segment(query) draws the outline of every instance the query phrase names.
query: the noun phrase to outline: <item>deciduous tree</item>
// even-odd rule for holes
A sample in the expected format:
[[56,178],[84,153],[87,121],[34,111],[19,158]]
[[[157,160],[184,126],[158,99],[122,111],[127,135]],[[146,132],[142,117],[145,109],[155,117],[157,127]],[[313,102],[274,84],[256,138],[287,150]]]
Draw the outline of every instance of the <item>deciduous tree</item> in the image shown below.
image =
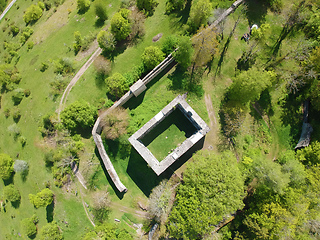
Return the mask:
[[151,16],[154,12],[154,11],[158,4],[159,4],[157,0],[137,0],[137,6],[140,11],[144,11],[147,16]]
[[34,4],[30,6],[26,9],[25,15],[24,13],[23,17],[24,21],[28,24],[33,21],[37,21],[42,15],[42,11],[44,11],[37,5]]
[[173,53],[173,56],[176,60],[183,68],[187,68],[189,67],[191,63],[191,59],[193,54],[193,50],[192,43],[189,37],[185,36],[181,37],[180,37],[178,41],[178,47],[179,47],[177,51]]
[[9,155],[2,153],[0,155],[0,177],[4,180],[5,180],[9,179],[13,171],[13,165],[14,163],[12,159]]
[[114,140],[118,138],[122,135],[127,133],[127,129],[129,122],[129,116],[127,110],[123,108],[117,107],[105,116],[102,121],[103,123],[103,132],[106,138]]
[[30,202],[34,205],[35,208],[44,207],[45,207],[51,204],[52,203],[54,194],[53,193],[50,189],[46,188],[44,189],[36,194],[37,195],[31,194],[29,194],[29,198]]
[[129,87],[127,83],[125,82],[127,81],[125,77],[123,77],[120,73],[116,73],[111,76],[107,78],[106,77],[107,92],[116,97],[119,97],[123,95],[125,91],[127,91]]
[[54,240],[62,240],[63,238],[62,232],[60,230],[56,222],[54,221],[50,223],[48,223],[44,226],[42,228],[40,231],[40,232],[39,236],[41,240],[49,240],[47,239]]
[[191,32],[195,32],[201,25],[205,25],[207,24],[207,20],[210,15],[212,8],[212,6],[209,0],[200,0],[198,1],[192,1],[191,9],[190,10],[190,15],[187,24],[189,25]]
[[145,68],[145,70],[149,71],[155,67],[165,59],[165,56],[163,52],[157,47],[153,46],[148,46],[150,47],[145,48],[141,58]]
[[100,48],[101,48],[106,52],[111,52],[115,49],[116,41],[115,37],[114,36],[111,32],[103,30],[101,30],[97,36],[97,40],[99,44]]
[[3,192],[4,197],[9,201],[12,202],[16,202],[20,201],[21,197],[21,195],[18,189],[15,188],[13,184],[11,184],[9,185],[4,187]]
[[130,10],[126,9],[121,9],[119,12],[115,13],[111,20],[111,33],[115,36],[116,40],[122,40],[129,36],[129,35],[131,31],[131,25],[128,19],[129,13],[130,15]]
[[89,9],[90,5],[90,0],[77,0],[77,7],[80,13],[84,13],[85,12]]

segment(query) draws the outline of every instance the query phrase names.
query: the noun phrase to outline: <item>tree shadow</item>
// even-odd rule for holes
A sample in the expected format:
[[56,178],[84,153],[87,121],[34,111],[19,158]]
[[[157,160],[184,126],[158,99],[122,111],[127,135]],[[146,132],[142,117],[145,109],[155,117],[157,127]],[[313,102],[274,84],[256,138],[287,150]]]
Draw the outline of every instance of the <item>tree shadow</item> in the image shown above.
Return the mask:
[[99,18],[98,18],[95,23],[94,25],[96,28],[100,28],[104,25],[105,21],[106,20],[103,20]]
[[46,218],[48,223],[52,222],[53,221],[54,213],[54,201],[52,201],[52,203],[46,207]]
[[3,179],[4,185],[7,186],[11,184],[14,184],[14,177],[15,173],[11,174],[11,176],[7,179]]
[[266,17],[269,5],[265,0],[245,0],[247,9],[246,10],[246,15],[248,20],[249,26],[256,24],[259,26],[263,23],[265,22],[265,17]]
[[105,81],[105,80],[107,77],[107,75],[103,74],[99,73],[101,74],[97,73],[99,74],[96,74],[95,81],[95,83],[98,88],[104,88],[106,86]]
[[114,61],[114,58],[123,53],[127,48],[130,42],[126,40],[124,40],[117,42],[117,43],[114,50],[112,51],[103,51],[102,54],[103,56],[111,61]]
[[21,199],[18,200],[14,202],[11,202],[12,207],[16,208],[15,209],[19,208],[21,203]]

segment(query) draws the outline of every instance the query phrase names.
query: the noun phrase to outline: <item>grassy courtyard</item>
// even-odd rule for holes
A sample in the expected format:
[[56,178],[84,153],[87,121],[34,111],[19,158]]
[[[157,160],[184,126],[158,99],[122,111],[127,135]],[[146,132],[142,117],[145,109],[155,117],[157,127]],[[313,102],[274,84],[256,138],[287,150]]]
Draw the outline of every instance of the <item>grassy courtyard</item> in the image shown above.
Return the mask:
[[194,133],[196,129],[195,128],[179,109],[176,109],[153,129],[142,138],[141,140],[143,143],[160,162],[171,152],[180,145],[180,144]]

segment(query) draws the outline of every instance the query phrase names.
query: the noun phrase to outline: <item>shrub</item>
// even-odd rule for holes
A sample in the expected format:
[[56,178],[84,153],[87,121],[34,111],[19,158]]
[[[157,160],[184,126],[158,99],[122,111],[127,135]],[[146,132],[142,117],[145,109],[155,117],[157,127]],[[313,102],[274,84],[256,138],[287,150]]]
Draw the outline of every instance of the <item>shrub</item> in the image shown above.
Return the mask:
[[0,177],[5,180],[9,179],[13,171],[13,162],[12,158],[9,155],[2,153],[0,155]]
[[19,139],[19,141],[23,148],[25,146],[27,141],[26,137],[22,136],[19,136],[18,141]]
[[29,194],[29,198],[30,202],[34,205],[35,208],[44,207],[45,207],[51,204],[52,203],[54,194],[53,193],[50,189],[46,188],[44,189],[36,194],[37,195]]
[[21,112],[19,108],[15,107],[13,109],[12,116],[15,122],[18,122],[20,120],[21,116]]
[[27,49],[30,50],[33,48],[34,44],[32,41],[29,41],[27,44]]
[[53,72],[60,74],[66,74],[71,73],[75,70],[74,69],[72,61],[68,58],[59,58],[55,63],[55,71]]
[[88,0],[77,0],[77,7],[79,12],[82,13],[86,12],[89,8],[90,6],[90,1]]
[[26,11],[23,17],[24,21],[28,24],[31,22],[36,21],[42,16],[42,10],[38,5],[34,5],[34,4],[32,5],[26,9]]
[[94,63],[93,63],[96,70],[98,74],[105,76],[109,75],[109,74],[111,70],[111,65],[110,61],[109,61],[102,56],[100,55],[95,59]]
[[48,63],[44,62],[41,63],[40,71],[42,72],[46,71],[49,67]]
[[12,99],[14,103],[14,105],[16,105],[20,104],[20,103],[22,100],[24,96],[24,89],[18,88],[19,89],[15,89],[12,96]]
[[146,71],[153,69],[155,67],[165,59],[165,55],[159,48],[154,46],[150,46],[150,47],[145,48],[144,52],[142,56],[142,61],[144,65]]
[[4,114],[7,119],[10,115],[10,109],[8,108],[4,110]]
[[125,9],[121,9],[120,11],[115,14],[114,15],[111,20],[111,32],[114,36],[116,40],[122,40],[126,38],[131,32],[131,26],[129,22],[128,18],[130,11],[131,10]]
[[15,122],[14,124],[13,124],[9,126],[8,127],[8,131],[14,135],[14,139],[16,140],[21,133],[20,129]]
[[116,97],[119,97],[123,95],[125,91],[126,91],[130,88],[129,87],[126,82],[126,78],[121,75],[120,73],[116,73],[106,79],[107,90],[109,94],[110,94]]
[[177,12],[182,11],[185,7],[187,1],[185,0],[167,0],[166,3],[166,13]]
[[22,228],[24,233],[30,238],[31,238],[37,233],[37,229],[35,224],[33,220],[33,218],[26,218],[21,221]]
[[159,3],[155,0],[137,0],[137,5],[138,9],[144,12],[147,16],[151,16],[154,12],[155,9]]
[[101,48],[106,52],[111,52],[115,49],[116,41],[114,36],[111,32],[103,30],[101,30],[97,36],[97,40],[99,44],[100,48]]
[[17,26],[13,25],[14,26],[11,26],[10,31],[14,37],[15,36],[19,33],[20,30]]
[[84,129],[88,128],[93,126],[97,113],[96,109],[88,104],[87,102],[83,101],[76,101],[64,109],[61,114],[61,120],[64,126],[69,130],[73,131],[77,129],[77,128]]
[[179,40],[177,36],[173,35],[168,35],[170,36],[165,37],[162,44],[161,50],[167,55],[168,55],[177,48],[178,44],[178,40]]
[[127,133],[127,129],[129,122],[129,116],[127,111],[123,108],[118,107],[114,109],[107,115],[102,119],[103,125],[103,130],[104,136],[108,139],[114,140]]
[[20,173],[22,175],[27,175],[29,170],[29,167],[27,162],[22,160],[15,160],[13,168],[16,173]]
[[53,222],[49,223],[46,224],[40,231],[40,240],[54,239],[55,240],[62,240],[63,238],[62,233],[61,233],[57,224],[54,220]]
[[79,31],[75,31],[77,32],[74,32],[74,35],[75,41],[73,45],[75,53],[77,54],[80,50],[82,46],[83,38],[82,40],[81,33]]
[[13,184],[11,184],[9,185],[4,187],[3,192],[4,197],[9,201],[12,202],[16,202],[20,201],[21,195],[19,191],[19,190],[16,189]]
[[29,97],[31,93],[30,89],[26,89],[25,91],[24,89],[24,95],[25,97]]

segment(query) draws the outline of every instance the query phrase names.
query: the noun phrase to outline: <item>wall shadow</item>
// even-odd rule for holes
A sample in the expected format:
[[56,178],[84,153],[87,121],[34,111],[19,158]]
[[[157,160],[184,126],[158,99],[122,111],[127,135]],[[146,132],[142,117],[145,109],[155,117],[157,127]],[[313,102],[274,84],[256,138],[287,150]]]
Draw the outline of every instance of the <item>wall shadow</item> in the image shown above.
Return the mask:
[[162,121],[154,128],[141,139],[140,139],[143,143],[146,147],[147,146],[155,139],[165,131],[173,124],[176,125],[179,130],[185,133],[185,137],[188,138],[197,130],[191,122],[185,116],[181,111],[179,108],[177,108],[172,112]]
[[122,199],[125,193],[123,192],[119,192],[119,191],[115,185],[110,177],[108,172],[107,171],[101,158],[98,150],[96,146],[95,147],[95,154],[99,160],[100,162],[100,164],[102,168],[107,179],[107,180],[114,191],[120,200],[121,199]]

